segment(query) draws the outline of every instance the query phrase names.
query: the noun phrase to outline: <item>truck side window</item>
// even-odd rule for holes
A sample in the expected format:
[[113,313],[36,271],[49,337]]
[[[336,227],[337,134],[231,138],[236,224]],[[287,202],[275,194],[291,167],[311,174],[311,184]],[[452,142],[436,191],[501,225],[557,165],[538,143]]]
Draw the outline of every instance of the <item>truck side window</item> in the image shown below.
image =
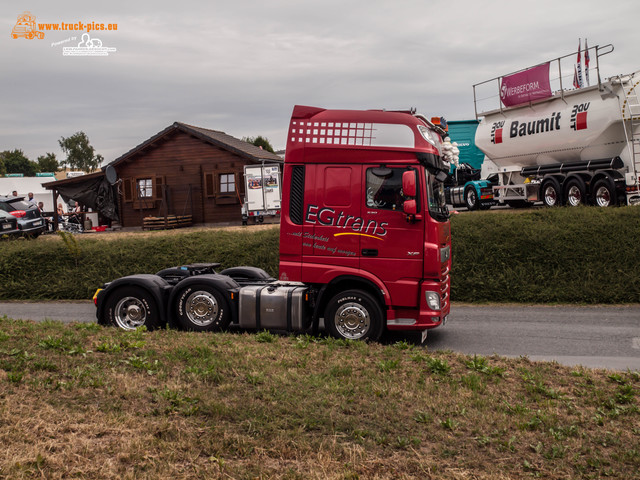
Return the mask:
[[402,211],[402,206],[404,202],[404,197],[402,191],[402,174],[406,169],[392,168],[368,168],[366,174],[366,206],[372,208]]

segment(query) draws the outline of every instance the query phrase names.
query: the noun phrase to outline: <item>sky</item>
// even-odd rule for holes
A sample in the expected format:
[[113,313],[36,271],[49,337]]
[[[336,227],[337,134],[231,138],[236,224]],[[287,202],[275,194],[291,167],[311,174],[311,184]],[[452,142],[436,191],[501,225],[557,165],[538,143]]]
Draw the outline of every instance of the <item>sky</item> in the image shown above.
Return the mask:
[[[177,121],[221,131],[238,138],[266,136],[275,149],[284,149],[290,115],[295,104],[344,109],[416,109],[422,114],[456,120],[475,119],[473,85],[515,71],[576,52],[579,39],[588,39],[589,47],[613,45],[615,51],[598,59],[602,78],[640,70],[640,60],[634,46],[639,38],[636,1],[566,0],[561,1],[427,0],[303,0],[163,1],[113,0],[106,2],[32,0],[1,2],[0,20],[0,151],[21,149],[31,160],[52,151],[60,161],[64,157],[57,140],[83,130],[96,150],[108,163]],[[29,10],[39,24],[117,24],[117,29],[92,31],[83,39],[86,30],[43,30],[44,39],[11,38],[19,15]],[[84,39],[105,49],[107,56],[68,55],[63,53],[86,53]],[[574,56],[561,62],[565,85],[572,83]],[[596,78],[592,49],[590,78]]]

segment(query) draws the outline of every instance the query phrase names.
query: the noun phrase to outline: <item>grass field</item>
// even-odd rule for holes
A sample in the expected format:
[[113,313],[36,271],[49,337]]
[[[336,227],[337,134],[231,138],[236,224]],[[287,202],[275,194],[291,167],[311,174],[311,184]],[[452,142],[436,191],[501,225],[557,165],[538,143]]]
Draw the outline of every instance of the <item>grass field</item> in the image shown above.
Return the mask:
[[[532,478],[565,479],[640,478],[640,372],[609,372],[497,357],[472,357],[446,352],[431,352],[404,342],[388,345],[346,342],[321,337],[279,336],[267,332],[205,334],[163,330],[126,332],[91,324],[34,323],[0,318],[0,479],[116,478],[121,479],[271,478],[288,479],[509,479]],[[513,215],[478,212],[453,216],[453,301],[495,301],[553,303],[631,303],[640,301],[640,217],[636,208],[527,211]],[[0,298],[57,299],[88,298],[100,283],[131,273],[154,272],[172,265],[216,260],[226,266],[249,264],[277,273],[278,227],[246,228],[52,237],[0,243]]]
[[640,374],[565,368],[553,363],[534,363],[525,358],[471,357],[445,352],[429,352],[403,342],[390,345],[356,343],[304,336],[277,336],[265,332],[250,334],[206,334],[171,331],[125,332],[92,324],[33,323],[6,319],[0,317],[0,478],[17,479],[99,478],[104,479],[276,478],[283,479],[402,479],[637,478],[640,467]]

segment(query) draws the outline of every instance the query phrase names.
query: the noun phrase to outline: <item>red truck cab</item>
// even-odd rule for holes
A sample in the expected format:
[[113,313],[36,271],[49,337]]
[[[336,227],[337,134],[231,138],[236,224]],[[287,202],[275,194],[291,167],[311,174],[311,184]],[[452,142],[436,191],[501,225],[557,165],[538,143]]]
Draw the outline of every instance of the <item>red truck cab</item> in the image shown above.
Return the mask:
[[316,306],[315,321],[322,317],[326,328],[339,337],[357,339],[377,339],[384,330],[426,330],[444,324],[450,309],[451,238],[449,216],[445,203],[443,183],[450,166],[442,157],[441,144],[444,131],[425,118],[412,112],[332,110],[311,107],[295,106],[289,127],[283,177],[279,281],[301,282],[312,287]]

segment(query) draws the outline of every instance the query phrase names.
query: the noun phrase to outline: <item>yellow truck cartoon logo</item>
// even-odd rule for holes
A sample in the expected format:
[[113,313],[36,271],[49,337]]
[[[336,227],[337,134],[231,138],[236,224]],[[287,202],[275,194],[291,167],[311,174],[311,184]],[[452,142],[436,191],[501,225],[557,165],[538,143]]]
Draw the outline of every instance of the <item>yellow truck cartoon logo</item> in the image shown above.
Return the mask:
[[29,12],[25,12],[17,16],[17,24],[13,27],[11,35],[13,39],[17,39],[19,37],[23,37],[29,39],[37,38],[42,40],[44,37],[44,32],[38,30],[35,21],[35,17]]

